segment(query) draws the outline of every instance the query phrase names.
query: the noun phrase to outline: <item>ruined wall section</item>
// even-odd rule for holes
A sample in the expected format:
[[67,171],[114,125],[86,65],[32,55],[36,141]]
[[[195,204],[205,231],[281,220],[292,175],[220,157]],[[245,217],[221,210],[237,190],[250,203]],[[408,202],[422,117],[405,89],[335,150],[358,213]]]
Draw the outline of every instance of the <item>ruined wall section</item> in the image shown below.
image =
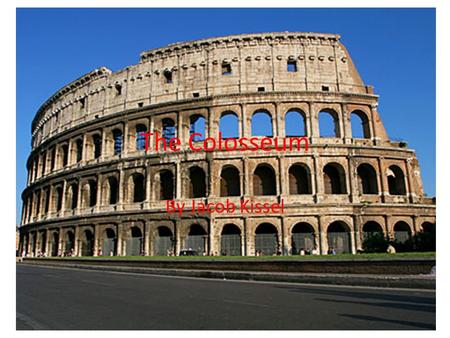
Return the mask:
[[[316,92],[326,91],[372,95],[374,90],[364,85],[348,53],[339,41],[339,35],[304,33],[272,33],[268,34],[241,35],[176,44],[142,53],[140,63],[125,68],[114,73],[104,67],[89,73],[60,90],[42,106],[33,122],[32,133],[32,143],[33,149],[50,137],[84,122],[125,110],[167,102],[212,96],[266,91],[287,92],[301,91]],[[296,61],[297,72],[287,72],[287,61]],[[223,64],[231,65],[231,74],[223,75]],[[170,82],[164,74],[170,74]],[[379,132],[385,138],[385,132]]]

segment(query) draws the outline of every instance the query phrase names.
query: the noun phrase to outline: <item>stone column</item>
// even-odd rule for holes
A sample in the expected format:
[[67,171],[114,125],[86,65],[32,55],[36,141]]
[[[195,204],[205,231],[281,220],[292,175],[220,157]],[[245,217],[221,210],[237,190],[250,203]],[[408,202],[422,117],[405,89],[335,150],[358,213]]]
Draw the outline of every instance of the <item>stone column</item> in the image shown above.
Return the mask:
[[321,201],[324,191],[322,182],[322,171],[319,165],[319,162],[318,155],[313,155],[313,170],[314,174],[312,180],[312,186],[313,184],[312,190],[315,200],[316,203]]
[[178,255],[181,249],[182,245],[181,240],[182,242],[181,233],[181,222],[182,221],[179,220],[175,221],[174,227],[176,243],[175,248],[175,255]]
[[380,183],[380,191],[382,203],[385,203],[386,197],[388,194],[389,196],[388,187],[387,177],[385,174],[383,163],[384,157],[380,157],[377,159],[378,165],[378,175]]
[[125,121],[124,124],[123,128],[122,141],[122,153],[125,157],[128,153],[129,141],[128,132],[129,134],[129,126],[128,121]]
[[97,224],[95,225],[94,226],[94,249],[93,256],[98,256],[98,252],[100,248],[99,247],[100,242],[99,225]]
[[182,180],[181,165],[179,160],[177,160],[175,164],[176,164],[176,174],[175,194],[176,200],[181,200],[182,198]]
[[116,255],[119,256],[123,256],[123,241],[122,226],[123,225],[119,224],[117,226],[117,250]]
[[151,222],[149,221],[145,221],[144,224],[144,249],[143,247],[144,254],[145,256],[149,256],[151,252]]
[[319,251],[321,255],[323,255],[327,254],[328,247],[328,243],[327,234],[324,228],[324,226],[322,216],[318,216],[317,218],[318,222],[319,236],[320,242],[320,246]]

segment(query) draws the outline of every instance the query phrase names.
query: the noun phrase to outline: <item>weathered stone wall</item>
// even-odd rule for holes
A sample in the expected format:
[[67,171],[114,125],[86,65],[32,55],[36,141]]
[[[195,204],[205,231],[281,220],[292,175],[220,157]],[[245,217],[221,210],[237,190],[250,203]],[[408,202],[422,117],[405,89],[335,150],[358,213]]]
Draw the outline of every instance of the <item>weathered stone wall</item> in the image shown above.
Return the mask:
[[[65,242],[70,242],[76,254],[81,254],[81,238],[87,229],[95,236],[94,255],[102,245],[106,229],[114,229],[118,254],[125,254],[131,227],[137,227],[142,234],[142,250],[144,254],[153,254],[157,229],[162,224],[171,229],[177,252],[182,249],[192,223],[201,224],[205,232],[206,252],[219,254],[222,229],[225,224],[235,224],[241,230],[242,254],[255,255],[255,230],[262,222],[270,223],[276,228],[280,253],[292,253],[292,229],[297,223],[306,222],[314,229],[314,246],[324,254],[328,250],[327,227],[336,222],[342,224],[348,233],[352,253],[361,248],[365,223],[376,222],[387,236],[394,237],[396,224],[404,222],[412,235],[421,230],[422,224],[435,224],[435,209],[429,199],[424,198],[419,166],[414,151],[407,148],[405,144],[389,140],[377,111],[378,99],[371,87],[365,86],[338,36],[308,33],[270,33],[266,34],[243,35],[181,43],[142,53],[140,63],[114,73],[105,68],[98,69],[73,82],[59,91],[42,106],[33,122],[33,148],[28,161],[28,185],[23,194],[24,203],[21,232],[22,249],[28,253],[40,251],[50,252],[51,242],[57,240],[56,251],[65,251]],[[240,137],[251,137],[252,114],[263,109],[270,115],[273,137],[286,138],[285,114],[294,109],[302,113],[306,135],[310,142],[309,152],[231,152],[221,151],[194,153],[187,148],[191,116],[200,115],[206,119],[205,137],[218,138],[221,118],[224,112],[231,111],[237,116]],[[162,174],[169,173],[173,178],[173,198],[190,204],[190,170],[195,166],[204,171],[206,182],[206,195],[198,200],[206,202],[223,202],[227,198],[220,195],[222,170],[230,165],[238,170],[240,195],[229,198],[238,203],[243,198],[257,201],[285,201],[286,213],[277,215],[219,214],[176,217],[165,213],[165,201],[160,199]],[[178,153],[137,150],[136,129],[143,126],[149,131],[162,131],[162,121],[168,117],[176,123],[176,135],[182,140],[183,150]],[[254,177],[256,168],[262,164],[272,169],[275,176],[275,194],[271,196],[255,196]],[[310,192],[299,194],[290,192],[290,169],[299,163],[307,169]],[[327,164],[339,169],[343,191],[330,194],[325,178]],[[335,137],[321,137],[318,116],[324,110],[334,117],[336,132]],[[363,138],[353,137],[350,117],[356,113],[364,122],[365,134]],[[377,188],[369,193],[362,188],[362,166],[369,167],[373,173],[370,183]],[[136,174],[143,178],[143,201],[133,202]],[[118,130],[124,135],[120,153],[115,155],[113,134]],[[392,177],[396,177],[402,188],[393,193]],[[287,64],[295,61],[296,71],[287,71]],[[111,192],[111,181],[117,182],[117,193]],[[96,141],[101,143],[101,152],[96,156]],[[114,193],[117,199],[111,203]]]

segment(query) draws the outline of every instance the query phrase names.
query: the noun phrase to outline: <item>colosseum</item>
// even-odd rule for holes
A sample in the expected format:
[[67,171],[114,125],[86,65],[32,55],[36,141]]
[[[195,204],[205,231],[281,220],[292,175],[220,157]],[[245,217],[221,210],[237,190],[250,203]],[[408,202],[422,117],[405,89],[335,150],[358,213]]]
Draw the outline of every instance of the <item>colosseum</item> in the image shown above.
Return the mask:
[[[389,139],[378,112],[378,98],[372,87],[364,84],[348,52],[336,34],[282,32],[237,35],[178,43],[141,53],[139,63],[114,72],[104,67],[96,69],[63,87],[41,105],[32,123],[32,149],[27,162],[28,180],[22,195],[23,207],[20,231],[20,253],[27,256],[174,255],[190,249],[204,255],[292,255],[304,250],[327,255],[330,248],[339,253],[355,253],[361,250],[364,238],[375,232],[382,232],[392,240],[405,241],[416,233],[430,229],[435,223],[435,203],[424,195],[418,159],[406,143]],[[217,139],[220,133],[226,139],[248,137],[286,139],[304,135],[309,141],[309,151],[225,151],[195,152],[187,146],[192,133],[199,133],[192,141],[201,144],[206,137]],[[265,214],[239,211],[206,213],[192,210],[192,202],[219,204],[228,201],[238,204],[242,201],[284,203],[284,211]],[[176,137],[181,140],[180,151],[176,152],[145,148],[144,133],[150,135],[150,145],[153,141],[155,131],[168,141]],[[183,213],[167,213],[167,200],[186,205]]]

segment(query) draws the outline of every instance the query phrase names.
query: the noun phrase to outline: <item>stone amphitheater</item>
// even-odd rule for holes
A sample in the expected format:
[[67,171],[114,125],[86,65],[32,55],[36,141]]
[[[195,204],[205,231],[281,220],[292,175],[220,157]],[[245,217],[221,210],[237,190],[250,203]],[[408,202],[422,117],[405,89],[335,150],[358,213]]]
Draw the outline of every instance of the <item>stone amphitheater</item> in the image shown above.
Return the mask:
[[[355,253],[361,250],[364,239],[374,233],[382,232],[391,239],[403,242],[419,231],[428,231],[435,226],[435,202],[424,196],[419,165],[414,151],[408,148],[406,142],[389,140],[378,111],[378,98],[372,87],[364,84],[338,34],[284,32],[237,35],[178,43],[141,53],[139,63],[114,72],[104,67],[92,71],[60,89],[41,106],[32,123],[32,150],[27,161],[28,177],[27,186],[22,195],[23,209],[20,230],[20,253],[27,256],[176,255],[191,250],[200,255],[294,255],[304,251],[308,253]],[[201,133],[194,142],[201,142],[206,137],[218,138],[219,132],[226,138],[258,137],[285,138],[304,136],[309,140],[309,151],[230,151],[194,152],[187,145],[192,133]],[[188,212],[193,200],[198,203],[255,202],[284,203],[284,213],[214,213]],[[177,137],[182,141],[180,152],[146,149],[143,133],[158,132],[167,140]],[[166,202],[186,203],[184,214],[166,212]]]

